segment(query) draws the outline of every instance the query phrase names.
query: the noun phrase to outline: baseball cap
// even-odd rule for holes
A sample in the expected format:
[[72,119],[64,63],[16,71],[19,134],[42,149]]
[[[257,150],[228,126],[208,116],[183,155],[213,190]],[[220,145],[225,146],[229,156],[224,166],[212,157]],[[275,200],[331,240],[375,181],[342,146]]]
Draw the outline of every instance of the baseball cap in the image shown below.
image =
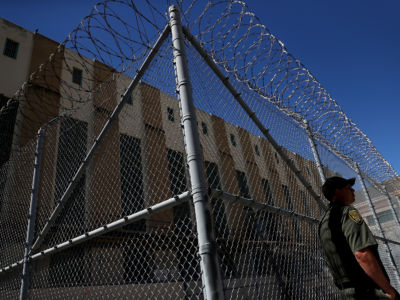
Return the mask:
[[335,189],[340,189],[348,185],[353,186],[355,182],[355,178],[345,179],[341,177],[336,176],[332,177],[331,177],[326,180],[322,187],[322,191],[325,197],[326,197],[330,202],[335,194]]

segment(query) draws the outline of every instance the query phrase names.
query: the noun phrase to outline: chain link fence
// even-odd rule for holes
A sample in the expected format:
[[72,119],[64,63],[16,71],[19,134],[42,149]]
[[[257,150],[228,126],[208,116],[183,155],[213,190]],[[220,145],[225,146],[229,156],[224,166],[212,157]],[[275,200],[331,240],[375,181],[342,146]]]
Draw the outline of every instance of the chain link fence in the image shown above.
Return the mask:
[[[400,186],[397,175],[367,139],[358,149],[356,141],[363,137],[358,128],[339,137],[330,128],[337,121],[336,117],[322,118],[318,107],[329,102],[337,105],[302,65],[289,54],[279,41],[262,26],[244,4],[234,1],[178,3],[183,18],[186,54],[195,116],[188,116],[182,104],[181,82],[176,78],[180,73],[165,12],[146,1],[136,6],[127,1],[105,1],[94,8],[92,12],[48,60],[15,95],[21,103],[16,118],[11,155],[0,167],[0,254],[0,292],[3,299],[88,299],[203,299],[207,298],[207,255],[214,250],[219,260],[212,266],[219,275],[225,299],[340,299],[320,250],[318,235],[318,223],[326,206],[321,194],[322,176],[356,177],[356,206],[378,239],[380,254],[394,286],[400,289],[400,230],[398,218]],[[198,156],[188,155],[192,142],[185,128],[187,119],[192,119],[198,138],[201,155],[200,177],[204,176],[205,220],[200,219],[193,199],[198,185],[193,178],[191,164]],[[211,239],[203,243],[202,236],[201,221],[211,233]],[[47,106],[37,104],[41,98]],[[282,67],[289,60],[288,69]],[[345,122],[342,126],[356,126]]]

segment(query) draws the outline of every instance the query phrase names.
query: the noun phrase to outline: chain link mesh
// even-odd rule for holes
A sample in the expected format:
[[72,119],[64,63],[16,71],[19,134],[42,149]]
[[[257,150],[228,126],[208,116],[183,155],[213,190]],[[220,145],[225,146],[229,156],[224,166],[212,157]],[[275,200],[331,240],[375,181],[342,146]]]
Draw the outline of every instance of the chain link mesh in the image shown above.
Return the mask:
[[[328,299],[338,299],[337,290],[330,285],[326,285],[326,281],[331,281],[330,274],[319,251],[318,240],[318,225],[315,221],[290,219],[283,215],[272,213],[265,209],[257,209],[241,204],[235,207],[236,211],[230,209],[227,218],[231,223],[243,221],[243,225],[239,228],[232,225],[229,230],[220,225],[216,228],[216,232],[221,231],[225,234],[217,235],[217,241],[220,253],[221,267],[225,281],[225,299],[316,299],[320,297]],[[226,207],[232,207],[233,203],[227,200],[218,199],[224,203]],[[216,204],[213,213],[216,219],[220,210]]]
[[34,164],[34,157],[36,144],[36,140],[31,140],[24,146],[14,152],[8,161],[0,169],[0,239],[3,243],[0,243],[0,262],[2,268],[23,258],[26,235],[27,224]]
[[[165,40],[146,70],[139,69],[168,20],[166,12],[171,0],[163,7],[146,0],[141,2],[109,0],[98,4],[62,45],[41,54],[49,60],[40,66],[7,106],[20,102],[15,117],[15,135],[10,158],[0,165],[0,239],[0,290],[4,299],[13,299],[19,296],[21,265],[10,265],[23,259],[33,173],[36,130],[42,127],[45,131],[40,172],[36,220],[29,274],[29,297],[43,299],[88,298],[204,299],[195,214],[191,198],[152,214],[153,206],[191,190],[181,123],[181,108],[177,99],[175,73],[170,36]],[[203,169],[209,193],[210,222],[216,242],[226,299],[338,299],[339,295],[319,249],[318,220],[324,212],[320,202],[322,183],[304,122],[309,121],[326,176],[357,177],[355,162],[359,164],[373,207],[371,207],[359,181],[355,184],[357,206],[375,234],[385,241],[379,247],[382,259],[394,285],[399,288],[398,269],[400,265],[399,228],[390,204],[399,212],[400,181],[392,168],[376,150],[368,139],[347,117],[307,69],[287,52],[282,43],[267,30],[242,1],[178,1],[184,24],[195,36],[238,93],[233,95],[192,45],[186,40],[187,55],[203,161]],[[132,223],[108,230],[111,223],[137,213],[147,215]],[[133,78],[140,75],[142,80],[124,96]],[[371,218],[374,208],[383,229],[382,233]],[[254,114],[249,116],[237,99],[238,94]],[[269,138],[254,120],[254,115],[268,131]],[[101,229],[102,233],[92,238],[88,233]],[[115,114],[122,98],[125,102],[122,110]],[[382,189],[382,184],[388,188],[390,200]],[[78,242],[73,241],[77,236],[86,236]],[[70,242],[68,249],[59,246]]]
[[18,299],[20,294],[21,283],[21,279],[22,267],[20,266],[6,273],[1,273],[0,276],[0,292],[3,299]]
[[[124,227],[120,230],[107,234],[80,245],[74,246],[62,252],[51,255],[32,264],[31,270],[33,275],[30,284],[30,297],[41,299],[90,298],[94,299],[105,298],[112,299],[119,298],[150,299],[174,299],[193,298],[202,293],[201,287],[196,233],[192,230],[190,217],[182,220],[187,226],[159,226],[144,230],[133,230],[134,227],[139,228],[143,225],[136,222]],[[161,215],[156,214],[153,219],[162,219]]]

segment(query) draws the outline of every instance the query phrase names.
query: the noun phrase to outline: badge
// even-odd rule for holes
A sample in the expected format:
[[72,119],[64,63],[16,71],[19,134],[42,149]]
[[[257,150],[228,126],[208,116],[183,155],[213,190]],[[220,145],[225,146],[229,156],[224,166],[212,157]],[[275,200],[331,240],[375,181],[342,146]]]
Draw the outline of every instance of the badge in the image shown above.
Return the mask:
[[349,210],[348,214],[351,219],[352,220],[359,225],[363,223],[363,219],[362,217],[357,210]]

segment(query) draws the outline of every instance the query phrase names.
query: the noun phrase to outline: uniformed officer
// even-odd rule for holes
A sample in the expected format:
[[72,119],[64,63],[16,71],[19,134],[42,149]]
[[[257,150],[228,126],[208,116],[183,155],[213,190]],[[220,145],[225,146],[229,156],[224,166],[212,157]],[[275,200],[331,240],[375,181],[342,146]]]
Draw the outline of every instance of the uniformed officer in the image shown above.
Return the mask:
[[322,249],[336,285],[341,291],[342,299],[400,299],[399,295],[389,282],[389,278],[385,270],[378,253],[378,245],[370,230],[357,210],[351,205],[355,199],[353,186],[356,178],[346,179],[339,177],[332,177],[327,179],[322,188],[323,194],[330,202],[329,208],[322,219],[319,226],[319,233]]

